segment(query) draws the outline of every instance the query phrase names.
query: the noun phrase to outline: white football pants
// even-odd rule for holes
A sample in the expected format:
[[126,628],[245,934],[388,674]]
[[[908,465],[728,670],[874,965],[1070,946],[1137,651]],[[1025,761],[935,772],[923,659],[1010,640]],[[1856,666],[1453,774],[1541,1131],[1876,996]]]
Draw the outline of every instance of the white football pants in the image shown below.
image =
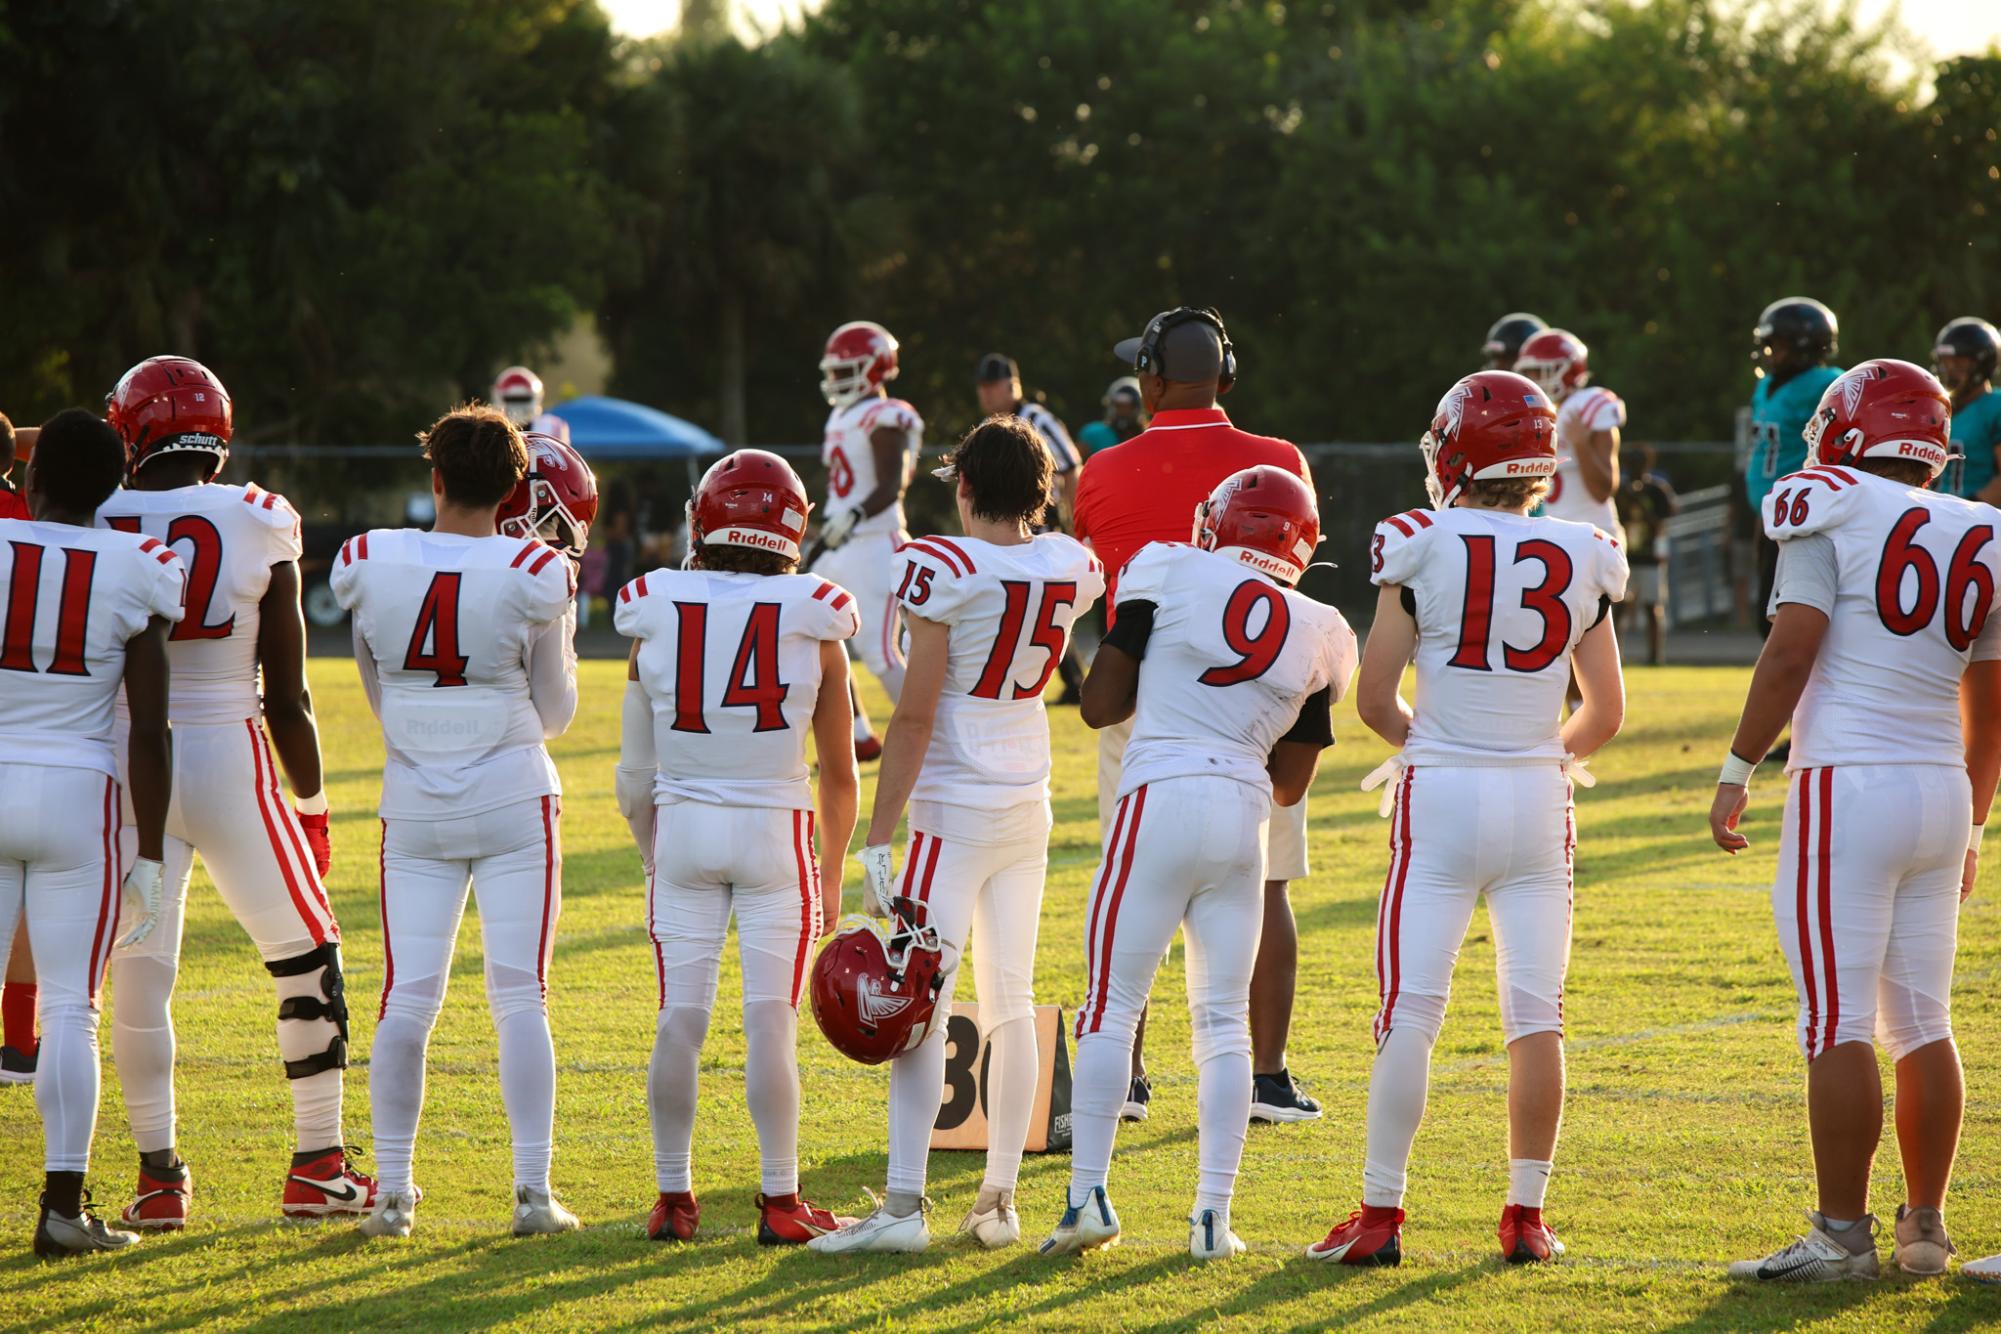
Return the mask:
[[760,1143],[761,1191],[770,1196],[797,1191],[797,1126],[800,1097],[796,1048],[796,1012],[821,926],[820,887],[812,811],[724,806],[684,799],[656,807],[654,871],[649,891],[647,928],[656,955],[659,1007],[647,1086],[659,1190],[689,1192],[700,1055],[714,1007],[729,920],[736,917],[742,977],[746,1097]]
[[873,533],[853,536],[838,549],[825,552],[814,562],[812,572],[840,585],[855,597],[861,624],[860,632],[846,643],[851,658],[859,658],[882,685],[893,704],[899,699],[905,671],[901,614],[895,593],[896,553],[908,534]]
[[427,1043],[442,1006],[469,883],[478,903],[489,1006],[498,1037],[499,1078],[513,1142],[515,1185],[547,1189],[553,1130],[555,1066],[546,1006],[546,975],[561,906],[560,798],[546,795],[469,817],[432,821],[401,819],[384,821],[380,899],[384,930],[384,989],[371,1054],[370,1083],[378,1176],[383,1190],[411,1190],[413,1150],[423,1100]]
[[118,785],[111,777],[86,768],[0,764],[0,940],[10,941],[24,915],[37,969],[41,1036],[34,1097],[44,1126],[45,1171],[87,1172],[100,1092],[98,1028],[99,994],[106,962],[119,929],[119,888],[123,873],[117,847]]
[[[277,765],[259,720],[249,719],[226,725],[174,724],[172,749],[173,789],[166,824],[163,910],[158,928],[135,948],[114,950],[111,963],[114,1055],[135,1145],[142,1153],[170,1149],[176,1142],[174,1071],[176,1043],[171,1013],[194,857],[199,853],[221,898],[249,936],[266,964],[284,964],[340,940],[339,929],[293,810],[280,785]],[[335,1068],[290,1081],[296,1147],[305,1151],[341,1145],[343,1070]],[[278,1042],[282,1058],[296,1061],[326,1051],[338,1032],[333,1020],[279,1019]],[[319,968],[299,975],[273,975],[281,1003],[288,995],[321,996]],[[127,794],[121,840],[126,865],[136,856],[137,839]],[[120,764],[126,753],[121,730]]]
[[1077,1063],[1073,1081],[1073,1199],[1107,1180],[1119,1115],[1128,1088],[1133,1037],[1159,964],[1178,928],[1183,930],[1193,1053],[1198,1072],[1199,1178],[1195,1208],[1228,1210],[1246,1134],[1252,1081],[1247,995],[1262,928],[1265,839],[1269,797],[1253,786],[1220,776],[1190,776],[1149,783],[1120,798],[1106,841],[1087,916],[1088,990],[1077,1017]]
[[[1267,827],[1265,855],[1266,880],[1289,882],[1306,878],[1310,873],[1307,846],[1308,800],[1304,798],[1291,807],[1273,806]],[[1109,831],[1115,820],[1125,752],[1134,726],[1130,719],[1098,731],[1098,807],[1101,841]]]

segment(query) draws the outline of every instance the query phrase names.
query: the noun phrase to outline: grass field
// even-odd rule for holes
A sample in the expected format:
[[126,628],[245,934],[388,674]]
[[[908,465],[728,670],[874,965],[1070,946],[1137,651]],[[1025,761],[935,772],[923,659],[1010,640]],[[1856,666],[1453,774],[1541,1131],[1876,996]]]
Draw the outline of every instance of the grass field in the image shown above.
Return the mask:
[[[25,1330],[194,1325],[246,1330],[909,1325],[968,1330],[1004,1320],[1073,1328],[1167,1329],[1227,1323],[1271,1327],[1764,1329],[1840,1325],[1951,1330],[2001,1321],[2001,1293],[1954,1279],[1772,1291],[1731,1284],[1720,1265],[1784,1241],[1812,1201],[1790,993],[1766,901],[1781,785],[1767,778],[1749,823],[1754,853],[1730,862],[1708,844],[1703,826],[1718,755],[1746,675],[1731,669],[1634,669],[1627,733],[1594,765],[1601,784],[1580,796],[1575,946],[1568,996],[1571,1094],[1549,1210],[1571,1250],[1561,1265],[1520,1271],[1498,1261],[1492,1233],[1506,1184],[1504,1071],[1485,915],[1476,917],[1436,1061],[1429,1116],[1417,1142],[1401,1270],[1329,1270],[1299,1254],[1358,1198],[1374,984],[1372,936],[1387,835],[1355,782],[1383,753],[1349,717],[1312,797],[1313,877],[1293,889],[1303,944],[1292,1062],[1329,1109],[1322,1123],[1251,1130],[1233,1217],[1251,1252],[1235,1263],[1200,1266],[1184,1250],[1196,1138],[1179,959],[1162,968],[1148,1047],[1157,1085],[1150,1122],[1122,1129],[1111,1189],[1127,1230],[1123,1246],[1079,1261],[1045,1261],[1027,1246],[991,1254],[947,1240],[980,1180],[979,1154],[933,1156],[934,1246],[925,1256],[840,1259],[755,1246],[755,1147],[743,1096],[733,954],[705,1060],[695,1171],[705,1236],[685,1249],[647,1244],[640,1227],[655,1194],[644,1095],[655,987],[636,859],[612,802],[620,664],[587,662],[578,722],[557,749],[567,786],[565,903],[550,990],[560,1075],[554,1184],[587,1225],[581,1235],[524,1241],[508,1238],[509,1156],[481,982],[478,933],[467,923],[438,1034],[416,1171],[428,1194],[409,1243],[366,1243],[348,1226],[284,1226],[275,1208],[289,1149],[289,1102],[273,1048],[270,986],[247,941],[198,877],[178,998],[182,1148],[196,1176],[196,1225],[117,1259],[43,1266],[29,1255],[41,1145],[30,1091],[0,1087],[0,1327]],[[368,1144],[368,1048],[382,967],[376,888],[378,738],[348,663],[313,662],[335,814],[334,900],[344,923],[356,1027],[348,1103],[349,1138]],[[1970,1103],[1950,1222],[1968,1256],[2001,1248],[2001,881],[1990,874],[1964,914],[1957,1003]],[[840,1059],[802,1019],[803,1187],[821,1203],[850,1206],[882,1179],[886,1073]],[[1072,1008],[1083,995],[1083,909],[1096,851],[1091,739],[1072,711],[1056,711],[1056,826],[1038,972],[1039,999]],[[106,1028],[106,1086],[92,1183],[108,1214],[129,1198],[132,1159]],[[1020,1189],[1025,1231],[1038,1239],[1058,1210],[1067,1157],[1029,1158]],[[1879,1166],[1875,1208],[1887,1218],[1902,1195],[1893,1152]]]

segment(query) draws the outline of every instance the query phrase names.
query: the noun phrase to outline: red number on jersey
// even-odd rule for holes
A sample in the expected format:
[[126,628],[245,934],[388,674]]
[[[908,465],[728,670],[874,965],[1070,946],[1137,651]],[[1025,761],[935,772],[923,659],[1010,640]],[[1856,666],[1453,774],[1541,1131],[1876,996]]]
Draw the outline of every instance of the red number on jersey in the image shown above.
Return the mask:
[[1047,656],[1040,672],[1031,684],[1012,683],[1008,674],[1019,651],[1032,585],[1026,581],[1002,581],[1006,602],[999,631],[981,675],[970,693],[975,697],[1000,700],[1004,687],[1011,687],[1011,699],[1040,697],[1067,647],[1067,631],[1056,623],[1056,614],[1076,601],[1077,584],[1073,581],[1046,582],[1027,642],[1044,649]]
[[[1562,657],[1569,645],[1573,624],[1570,609],[1562,600],[1574,577],[1574,565],[1567,551],[1559,544],[1542,539],[1531,539],[1517,544],[1513,563],[1536,560],[1545,568],[1542,582],[1523,591],[1521,606],[1539,615],[1543,628],[1539,642],[1525,650],[1503,643],[1503,661],[1508,670],[1526,673],[1542,671]],[[1464,535],[1468,564],[1460,643],[1447,665],[1481,671],[1492,671],[1490,648],[1495,592],[1495,539],[1485,535]]]
[[[783,730],[787,727],[781,707],[789,694],[789,685],[779,679],[778,651],[780,636],[779,603],[754,603],[719,705],[723,707],[747,707],[756,709],[755,732]],[[672,731],[709,734],[704,714],[707,603],[677,603],[676,711]]]
[[[1197,678],[1201,684],[1222,688],[1259,678],[1272,668],[1285,644],[1290,626],[1290,611],[1282,592],[1266,580],[1254,578],[1241,583],[1233,592],[1224,610],[1222,627],[1225,642],[1232,651],[1240,655],[1238,663],[1210,668]],[[1251,617],[1260,607],[1264,608],[1262,623],[1255,633],[1251,630]]]
[[459,610],[460,572],[442,571],[434,575],[421,605],[403,666],[406,671],[431,671],[436,673],[435,687],[461,687],[467,684],[465,673],[469,659],[459,652]]
[[[87,677],[86,644],[90,598],[96,555],[94,551],[63,548],[64,568],[54,652],[46,673]],[[44,548],[39,545],[13,541],[13,565],[4,630],[0,632],[0,670],[34,672],[33,643]]]
[[233,613],[218,623],[206,623],[222,564],[223,550],[220,535],[212,522],[201,516],[188,515],[175,518],[168,528],[166,540],[169,546],[186,541],[190,547],[187,562],[186,615],[172,629],[169,638],[175,641],[225,639],[233,632],[235,618]]
[[854,472],[842,448],[837,445],[832,450],[828,465],[829,486],[833,497],[845,499],[854,486]]
[[1788,525],[1796,526],[1804,522],[1809,514],[1809,504],[1810,486],[1802,486],[1796,491],[1780,491],[1773,498],[1772,526],[1776,527]]
[[907,563],[904,578],[897,592],[898,600],[905,601],[912,606],[922,606],[930,597],[934,572],[931,568],[912,561]]
[[[1980,633],[1991,610],[1996,591],[1994,576],[1979,556],[1996,535],[1991,525],[1977,525],[1966,530],[1952,556],[1942,585],[1936,562],[1926,549],[1914,543],[1915,535],[1932,519],[1928,509],[1917,505],[1901,515],[1886,540],[1876,586],[1878,616],[1885,628],[1906,638],[1928,627],[1938,615],[1942,599],[1946,615],[1942,631],[1954,651],[1966,652]],[[1908,610],[1903,607],[1903,583],[1910,572],[1917,577],[1916,597]],[[1971,607],[1966,604],[1969,591],[1974,595]]]

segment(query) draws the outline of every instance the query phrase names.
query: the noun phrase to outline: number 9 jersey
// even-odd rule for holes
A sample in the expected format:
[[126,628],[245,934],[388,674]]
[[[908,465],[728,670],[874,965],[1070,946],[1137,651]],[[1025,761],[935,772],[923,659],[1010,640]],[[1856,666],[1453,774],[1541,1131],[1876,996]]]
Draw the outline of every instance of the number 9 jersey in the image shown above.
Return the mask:
[[1786,602],[1815,606],[1829,617],[1829,628],[1793,717],[1793,742],[1788,770],[1859,764],[1963,764],[1965,756],[1959,701],[1959,685],[1968,662],[2001,658],[2001,626],[1991,616],[2001,564],[2001,512],[1985,504],[1902,484],[1853,467],[1825,465],[1779,478],[1764,503],[1764,528],[1781,547],[1771,612]]
[[1616,540],[1589,524],[1457,505],[1438,511],[1412,510],[1377,525],[1372,546],[1372,583],[1405,589],[1404,605],[1417,623],[1415,717],[1402,755],[1411,764],[1561,760],[1565,757],[1559,728],[1572,651],[1625,593],[1629,566]]

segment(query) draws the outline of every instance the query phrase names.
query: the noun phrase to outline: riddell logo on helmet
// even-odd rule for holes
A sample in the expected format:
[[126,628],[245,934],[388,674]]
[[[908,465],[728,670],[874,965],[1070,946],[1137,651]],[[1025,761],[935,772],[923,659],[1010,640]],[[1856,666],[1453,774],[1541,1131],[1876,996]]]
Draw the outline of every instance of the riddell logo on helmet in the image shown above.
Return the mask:
[[1546,470],[1540,460],[1531,462],[1511,462],[1506,465],[1506,472],[1509,476],[1538,474]]
[[742,546],[788,554],[794,552],[793,544],[780,536],[748,528],[730,527],[717,532],[710,541]]

